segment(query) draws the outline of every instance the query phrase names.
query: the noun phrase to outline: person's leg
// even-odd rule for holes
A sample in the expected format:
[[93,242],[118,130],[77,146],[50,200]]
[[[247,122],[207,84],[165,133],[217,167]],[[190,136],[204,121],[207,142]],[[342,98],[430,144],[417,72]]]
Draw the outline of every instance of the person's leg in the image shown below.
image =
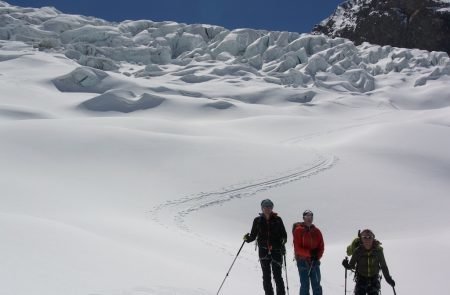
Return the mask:
[[274,295],[274,292],[271,280],[271,259],[267,258],[265,258],[260,260],[263,276],[263,286],[265,293],[265,295]]
[[279,295],[285,295],[285,288],[284,281],[282,277],[282,272],[283,258],[280,252],[272,252],[272,269],[274,278],[276,285],[276,294]]
[[361,277],[357,277],[356,282],[354,293],[356,295],[366,295],[367,293],[367,289],[368,285],[367,284],[367,280]]
[[309,295],[310,280],[308,275],[309,269],[309,263],[305,260],[298,260],[297,263],[300,279],[300,290],[299,294],[302,295]]
[[310,275],[311,285],[313,293],[313,295],[322,295],[322,288],[320,283],[321,281],[320,262],[321,261],[314,261],[311,271]]
[[266,249],[259,247],[259,255],[263,276],[263,286],[265,293],[265,295],[274,295],[274,292],[272,284],[271,271],[271,258],[268,254],[268,253],[267,249]]
[[370,279],[370,284],[368,287],[367,294],[370,295],[379,295],[381,287],[380,281],[378,277],[377,277]]

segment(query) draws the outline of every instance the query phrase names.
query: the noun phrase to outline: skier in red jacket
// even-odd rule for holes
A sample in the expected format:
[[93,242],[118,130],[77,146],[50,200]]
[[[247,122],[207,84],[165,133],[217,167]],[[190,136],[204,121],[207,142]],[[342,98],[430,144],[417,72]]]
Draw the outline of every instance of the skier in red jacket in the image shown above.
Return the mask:
[[320,266],[320,260],[324,252],[324,243],[321,231],[312,223],[313,219],[313,212],[307,210],[303,212],[303,222],[294,224],[293,231],[293,237],[295,253],[295,256],[299,273],[301,286],[300,289],[300,295],[309,295],[310,282],[313,291],[313,295],[322,295],[322,288],[320,284],[321,279]]

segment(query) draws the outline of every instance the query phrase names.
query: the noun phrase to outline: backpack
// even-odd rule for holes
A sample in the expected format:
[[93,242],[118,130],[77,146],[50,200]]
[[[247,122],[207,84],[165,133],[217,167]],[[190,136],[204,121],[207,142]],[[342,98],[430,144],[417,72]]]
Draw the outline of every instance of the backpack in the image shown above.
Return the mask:
[[357,237],[352,241],[350,245],[348,245],[346,250],[347,256],[352,256],[356,249],[360,246],[361,242],[360,237]]
[[295,229],[303,223],[300,222],[295,222],[292,227],[292,234],[294,234]]

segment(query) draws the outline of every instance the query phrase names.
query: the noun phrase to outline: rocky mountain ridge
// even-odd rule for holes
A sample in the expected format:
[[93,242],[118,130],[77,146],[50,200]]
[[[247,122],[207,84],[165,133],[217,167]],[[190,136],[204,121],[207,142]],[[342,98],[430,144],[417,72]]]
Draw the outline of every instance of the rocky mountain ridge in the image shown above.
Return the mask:
[[450,54],[450,0],[350,0],[341,4],[330,17],[314,27],[313,32],[317,34],[322,33],[331,37],[340,37],[347,38],[358,44],[365,42],[374,44],[408,48],[417,48],[432,51],[444,51]]

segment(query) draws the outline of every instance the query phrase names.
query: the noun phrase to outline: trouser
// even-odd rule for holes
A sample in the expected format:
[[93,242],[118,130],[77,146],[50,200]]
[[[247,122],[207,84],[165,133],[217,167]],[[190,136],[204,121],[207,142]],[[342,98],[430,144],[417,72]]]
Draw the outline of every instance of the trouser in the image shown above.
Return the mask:
[[276,287],[276,295],[285,295],[285,287],[284,282],[282,277],[282,273],[283,257],[280,250],[273,250],[270,252],[265,248],[259,247],[259,252],[260,262],[262,270],[263,276],[263,287],[266,295],[274,295],[274,290],[272,284],[272,272]]
[[378,295],[380,291],[381,286],[380,285],[380,281],[379,276],[370,277],[370,278],[365,277],[357,275],[356,278],[356,284],[354,294],[357,295]]
[[310,262],[304,259],[298,259],[297,263],[300,279],[300,290],[299,295],[309,295],[310,283],[311,285],[313,295],[322,295],[322,288],[320,283],[321,279],[320,266],[320,261],[314,261]]

